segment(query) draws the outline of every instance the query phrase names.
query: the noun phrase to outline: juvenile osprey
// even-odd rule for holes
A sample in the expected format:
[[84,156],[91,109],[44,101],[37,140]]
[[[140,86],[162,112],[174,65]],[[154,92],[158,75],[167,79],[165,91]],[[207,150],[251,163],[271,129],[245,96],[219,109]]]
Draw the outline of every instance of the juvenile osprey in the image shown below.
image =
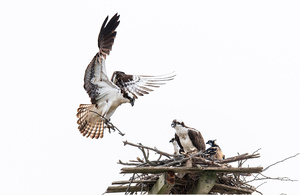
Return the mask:
[[210,140],[205,144],[209,144],[211,147],[206,150],[205,154],[212,159],[225,159],[225,155],[223,155],[223,153],[220,147],[216,143],[215,144],[216,140]]
[[173,138],[168,142],[172,143],[174,150],[174,154],[182,154],[180,153],[185,152],[180,148],[179,150],[179,146],[176,140],[174,139],[176,138]]
[[198,152],[200,151],[204,153],[206,148],[204,140],[201,134],[198,130],[185,126],[184,122],[174,119],[171,125],[174,129],[175,127],[175,139],[182,150],[187,153],[195,150]]
[[106,71],[105,60],[107,55],[109,55],[117,33],[116,30],[119,24],[119,15],[115,14],[107,24],[108,15],[102,24],[98,38],[98,44],[99,50],[94,57],[86,69],[84,79],[84,88],[91,99],[91,104],[81,104],[77,110],[78,124],[78,129],[84,136],[98,139],[103,137],[103,132],[104,128],[109,128],[107,124],[117,107],[124,103],[129,103],[133,106],[136,99],[140,96],[147,94],[155,88],[166,83],[165,82],[173,79],[176,76],[173,74],[158,76],[128,75],[121,71],[115,71],[109,81]]

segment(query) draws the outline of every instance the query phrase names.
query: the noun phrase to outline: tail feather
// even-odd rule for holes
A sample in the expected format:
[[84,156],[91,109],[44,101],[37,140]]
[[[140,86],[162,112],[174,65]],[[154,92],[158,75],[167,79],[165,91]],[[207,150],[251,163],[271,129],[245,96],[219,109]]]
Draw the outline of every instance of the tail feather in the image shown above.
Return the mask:
[[105,122],[105,120],[95,113],[97,110],[94,104],[81,104],[77,110],[77,119],[78,117],[77,124],[79,125],[78,128],[80,132],[83,136],[89,137],[97,139],[100,137],[101,138],[103,138]]

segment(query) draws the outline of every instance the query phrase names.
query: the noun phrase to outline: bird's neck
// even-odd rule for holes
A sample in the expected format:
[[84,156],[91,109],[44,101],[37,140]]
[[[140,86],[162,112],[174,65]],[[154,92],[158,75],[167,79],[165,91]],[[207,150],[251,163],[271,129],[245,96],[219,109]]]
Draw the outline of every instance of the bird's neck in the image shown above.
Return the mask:
[[176,127],[175,130],[176,130],[176,134],[179,136],[186,136],[188,133],[187,129],[183,127]]

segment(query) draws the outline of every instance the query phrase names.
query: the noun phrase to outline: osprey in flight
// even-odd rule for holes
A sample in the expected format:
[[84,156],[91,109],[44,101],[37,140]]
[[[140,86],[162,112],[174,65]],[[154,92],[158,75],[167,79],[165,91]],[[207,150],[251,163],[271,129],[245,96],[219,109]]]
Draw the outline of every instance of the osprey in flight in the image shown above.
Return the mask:
[[198,152],[200,151],[204,153],[206,148],[204,140],[201,134],[198,130],[185,126],[184,122],[174,119],[171,125],[174,129],[175,127],[175,139],[177,142],[179,146],[185,153],[192,152],[196,150]]
[[107,55],[109,55],[117,33],[116,30],[119,24],[119,15],[115,14],[107,24],[108,15],[102,24],[98,38],[98,44],[99,50],[94,57],[86,69],[84,79],[84,88],[91,99],[91,104],[81,104],[77,110],[78,124],[78,129],[84,136],[98,139],[103,137],[104,128],[110,128],[109,123],[110,118],[118,107],[119,106],[124,103],[129,103],[133,106],[136,99],[140,96],[147,94],[155,88],[166,83],[166,81],[172,80],[176,76],[173,74],[158,76],[130,75],[120,71],[114,71],[110,81],[106,73],[105,60]]

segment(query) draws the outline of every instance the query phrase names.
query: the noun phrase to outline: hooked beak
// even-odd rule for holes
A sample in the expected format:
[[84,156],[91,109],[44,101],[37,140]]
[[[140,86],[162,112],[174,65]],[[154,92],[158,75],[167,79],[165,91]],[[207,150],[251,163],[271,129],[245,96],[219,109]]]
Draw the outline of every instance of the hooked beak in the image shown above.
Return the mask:
[[132,98],[130,101],[131,106],[134,106],[135,100],[135,98]]
[[171,125],[172,128],[175,128],[176,124],[174,121],[173,121]]

